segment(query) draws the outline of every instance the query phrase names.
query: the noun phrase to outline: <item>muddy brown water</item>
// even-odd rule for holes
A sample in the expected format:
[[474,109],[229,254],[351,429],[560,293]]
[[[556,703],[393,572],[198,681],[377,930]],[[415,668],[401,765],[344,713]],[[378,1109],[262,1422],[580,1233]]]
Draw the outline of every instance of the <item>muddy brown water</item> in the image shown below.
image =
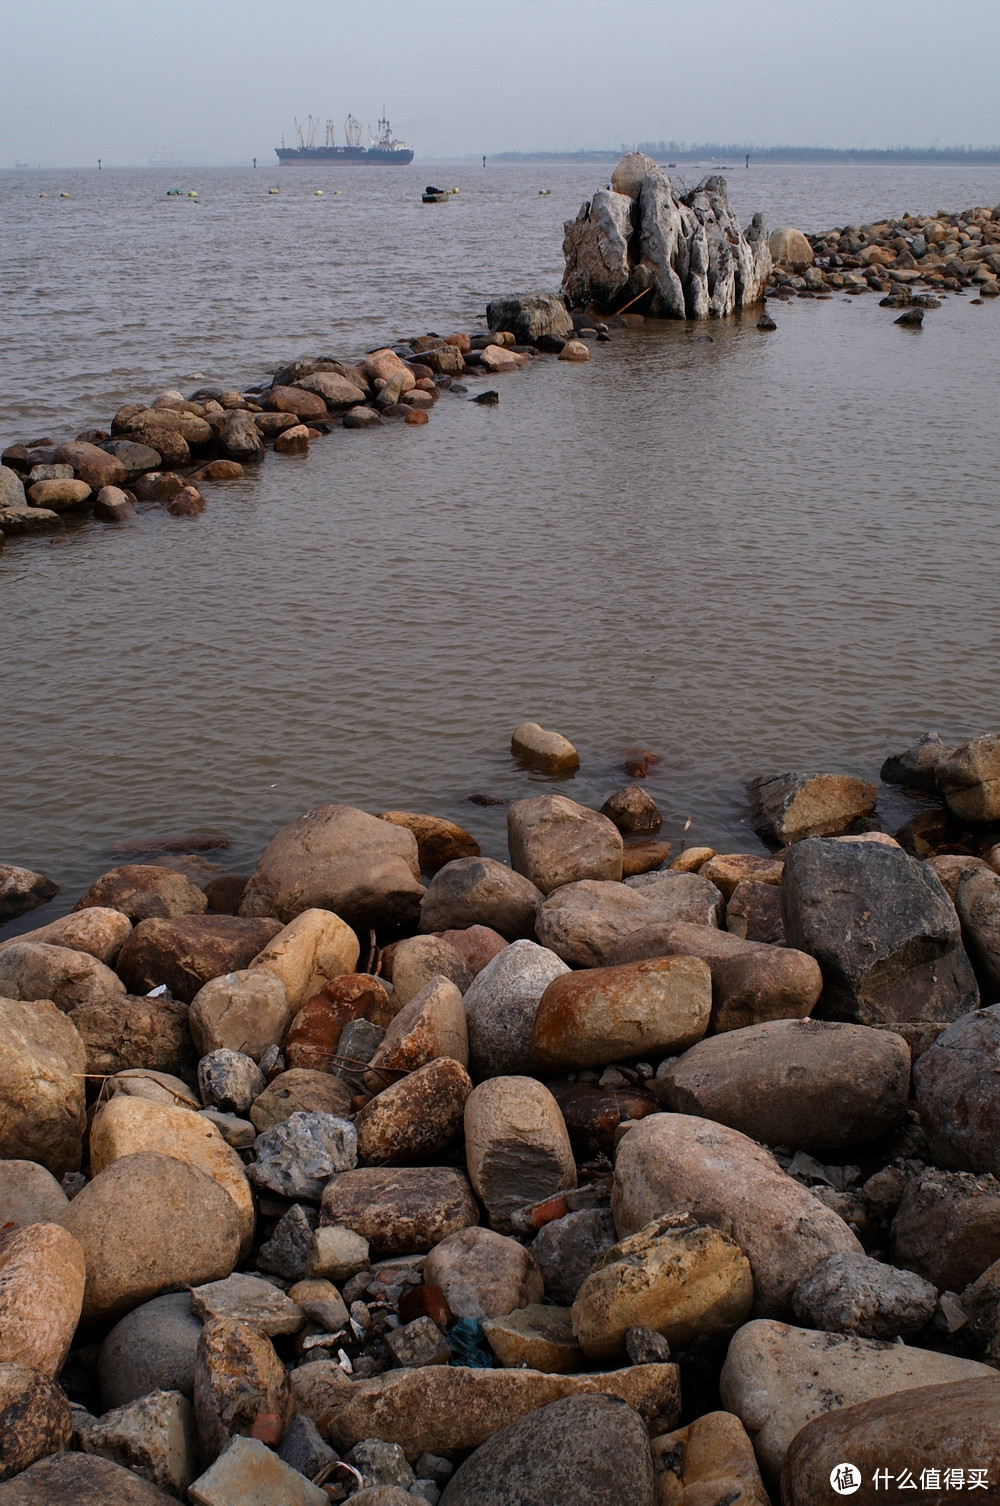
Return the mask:
[[[541,357],[525,373],[499,378],[496,410],[445,394],[425,428],[331,433],[305,457],[273,457],[241,481],[209,488],[203,516],[176,520],[153,508],[126,525],[71,525],[61,540],[13,540],[0,560],[4,790],[0,810],[0,858],[44,870],[64,886],[57,900],[0,930],[22,932],[67,910],[124,841],[213,830],[232,846],[206,856],[245,873],[279,825],[320,801],[433,811],[461,821],[492,855],[504,856],[505,808],[467,803],[473,791],[513,798],[548,785],[510,760],[509,732],[527,717],[561,730],[579,746],[584,766],[557,787],[595,805],[626,779],[616,768],[623,748],[642,743],[663,758],[647,779],[671,840],[757,851],[744,811],[743,779],[767,768],[821,768],[875,776],[883,757],[930,727],[957,739],[998,725],[1000,478],[996,439],[997,307],[954,296],[910,333],[870,295],[777,305],[778,332],[763,336],[750,320],[622,332],[579,367]],[[409,202],[410,177],[323,178],[321,200],[309,175],[269,172],[0,174],[8,226],[1,257],[6,372],[0,438],[65,437],[165,385],[259,380],[278,361],[321,348],[352,356],[386,338],[431,329],[474,328],[491,292],[557,282],[561,222],[602,178],[597,169],[496,169],[487,186],[467,166],[449,171],[463,193],[443,207]],[[995,172],[787,169],[731,176],[739,209],[816,228],[891,211],[955,208],[1000,199]],[[887,789],[879,805],[890,830],[914,807]],[[201,202],[161,198],[172,184],[199,187]]]

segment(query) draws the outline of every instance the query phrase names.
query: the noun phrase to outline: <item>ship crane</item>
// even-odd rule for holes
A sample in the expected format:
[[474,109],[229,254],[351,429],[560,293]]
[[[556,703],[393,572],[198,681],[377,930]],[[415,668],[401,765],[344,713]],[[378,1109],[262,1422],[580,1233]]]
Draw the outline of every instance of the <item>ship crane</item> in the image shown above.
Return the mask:
[[359,147],[361,143],[362,131],[361,123],[351,114],[347,118],[345,125],[345,133],[348,145],[355,148]]
[[336,144],[335,137],[335,127],[332,119],[328,119],[326,123],[326,134],[325,145],[329,148],[334,148]]

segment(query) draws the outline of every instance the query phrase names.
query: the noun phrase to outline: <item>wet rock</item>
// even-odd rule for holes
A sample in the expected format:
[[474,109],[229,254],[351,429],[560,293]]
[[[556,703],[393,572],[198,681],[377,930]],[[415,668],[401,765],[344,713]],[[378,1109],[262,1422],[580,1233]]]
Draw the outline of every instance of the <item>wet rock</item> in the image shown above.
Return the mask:
[[89,1419],[84,1427],[78,1427],[79,1446],[84,1453],[109,1459],[173,1495],[182,1495],[195,1475],[195,1446],[193,1413],[189,1400],[179,1392],[157,1391],[112,1411],[97,1419]]
[[773,231],[769,238],[769,248],[774,262],[786,267],[799,268],[813,265],[814,255],[812,247],[807,237],[799,230],[793,227],[783,227]]
[[58,1181],[42,1166],[32,1160],[2,1159],[0,1163],[0,1228],[22,1228],[33,1223],[60,1223],[62,1214],[68,1206],[68,1200]]
[[45,903],[59,891],[59,885],[45,876],[23,867],[7,864],[0,864],[0,922],[12,919]]
[[331,1114],[335,1117],[345,1117],[351,1112],[351,1095],[347,1084],[336,1075],[309,1069],[295,1068],[279,1074],[255,1101],[250,1111],[250,1118],[259,1133],[284,1122],[295,1112]]
[[322,1198],[321,1225],[343,1225],[367,1239],[375,1258],[425,1252],[452,1233],[478,1222],[478,1210],[468,1182],[461,1172],[447,1167],[373,1168],[345,1172],[328,1182]]
[[84,1095],[85,1048],[75,1025],[50,1001],[13,1001],[0,996],[0,1156],[35,1160],[58,1177],[79,1167],[85,1118]]
[[362,1161],[372,1165],[404,1165],[434,1158],[442,1154],[461,1134],[465,1105],[472,1090],[472,1083],[464,1067],[455,1059],[440,1057],[418,1068],[383,1090],[360,1111],[356,1118],[358,1152]]
[[584,880],[561,887],[546,897],[539,906],[535,918],[535,929],[541,943],[568,964],[583,968],[607,966],[616,954],[617,947],[625,936],[654,924],[659,917],[643,893],[624,884],[611,881]]
[[797,1285],[792,1300],[796,1319],[814,1328],[831,1332],[844,1332],[875,1339],[912,1339],[927,1326],[934,1314],[938,1296],[936,1288],[918,1275],[855,1253],[838,1252],[819,1262]]
[[487,1339],[500,1364],[506,1368],[516,1366],[552,1374],[573,1374],[585,1368],[585,1357],[573,1335],[571,1315],[567,1309],[533,1303],[496,1318],[487,1318],[483,1325]]
[[91,497],[92,491],[85,481],[75,480],[49,480],[37,481],[28,487],[27,496],[29,505],[60,513],[66,510],[80,506]]
[[[63,1393],[48,1376],[23,1363],[10,1363],[0,1360],[0,1415],[3,1427],[2,1452],[0,1456],[0,1481],[7,1480],[25,1470],[37,1460],[69,1447],[72,1431],[70,1407]],[[5,1492],[0,1486],[0,1501]]]
[[296,1111],[280,1123],[272,1126],[259,1135],[255,1145],[256,1160],[247,1170],[253,1184],[285,1197],[318,1201],[330,1179],[339,1173],[351,1170],[357,1163],[357,1133],[349,1121],[324,1113]]
[[993,1066],[1000,1056],[1000,1004],[965,1015],[943,1030],[915,1064],[913,1077],[917,1104],[934,1161],[943,1168],[1000,1174],[1000,1077]]
[[263,400],[265,411],[290,413],[302,420],[325,420],[329,414],[325,400],[318,393],[297,387],[272,386],[264,395]]
[[622,833],[654,832],[662,826],[662,818],[651,796],[639,785],[631,784],[614,793],[601,808],[601,814],[610,818]]
[[780,889],[777,885],[744,878],[733,891],[726,905],[726,930],[742,939],[780,947],[785,945],[786,939],[781,909]]
[[491,374],[520,370],[526,363],[526,358],[512,350],[497,346],[490,346],[482,350],[478,357],[477,364]]
[[536,293],[502,295],[491,299],[487,306],[487,321],[490,331],[503,330],[510,331],[518,344],[533,344],[543,335],[568,336],[573,333],[573,323],[562,298],[556,294]]
[[788,944],[813,954],[823,971],[824,988],[815,1014],[864,1024],[953,1019],[976,1006],[978,993],[970,964],[962,947],[957,915],[937,877],[927,866],[898,849],[878,843],[807,839],[787,853],[781,893]]
[[477,857],[452,861],[439,870],[428,887],[421,904],[420,929],[425,933],[480,925],[491,928],[510,941],[529,938],[534,935],[535,912],[543,897],[541,892],[529,879],[491,858]]
[[672,1346],[683,1347],[700,1335],[730,1334],[748,1318],[753,1296],[753,1281],[749,1262],[733,1239],[719,1229],[701,1224],[687,1214],[671,1214],[660,1217],[602,1254],[579,1290],[573,1304],[573,1332],[587,1357],[601,1364],[624,1358],[626,1332],[637,1326],[662,1334]]
[[[10,507],[0,508],[0,531],[11,537],[26,534],[39,534],[63,527],[63,520],[58,512],[51,509],[27,505],[23,507]],[[4,869],[10,865],[3,865]]]
[[960,1292],[1000,1257],[1000,1183],[990,1174],[976,1176],[971,1173],[942,1171],[931,1167],[909,1182],[891,1227],[894,1262],[917,1272],[941,1290]]
[[625,845],[623,852],[623,879],[656,870],[670,858],[671,843],[661,841],[644,841]]
[[97,494],[94,511],[95,517],[112,522],[125,521],[135,515],[135,504],[131,496],[119,487],[104,486]]
[[357,405],[348,410],[344,415],[343,424],[344,429],[358,429],[365,430],[379,425],[381,420],[377,412],[373,409],[364,405]]
[[152,864],[127,864],[106,873],[92,885],[76,904],[75,909],[81,911],[95,906],[117,910],[124,914],[134,923],[151,918],[163,918],[203,913],[207,906],[206,895],[181,873]]
[[214,1463],[189,1487],[189,1498],[199,1506],[248,1506],[256,1500],[279,1503],[283,1506],[324,1506],[329,1497],[290,1463],[286,1462],[263,1443],[250,1437],[236,1436]]
[[961,819],[974,822],[988,822],[1000,819],[1000,732],[976,738],[956,748],[938,762],[936,772],[938,786],[950,810]]
[[858,820],[872,814],[876,799],[876,787],[868,781],[841,775],[811,775],[791,773],[765,776],[750,781],[751,825],[764,840],[782,846],[811,837],[831,836],[845,832]]
[[547,986],[538,1005],[532,1036],[532,1055],[542,1069],[578,1069],[649,1055],[673,1054],[684,1050],[705,1034],[712,1005],[712,979],[708,967],[696,957],[679,956],[556,976]]
[[[208,981],[245,968],[281,928],[278,921],[214,915],[192,915],[166,919],[151,918],[138,923],[118,957],[117,970],[129,991],[140,995],[163,983],[174,996],[190,1004]],[[240,1041],[214,1040],[207,1050],[224,1045],[243,1050]]]
[[474,1081],[486,1077],[533,1070],[532,1031],[538,1006],[548,984],[556,977],[570,970],[553,952],[524,939],[508,946],[487,965],[468,988],[464,1000],[468,1034],[470,1071]]
[[449,1236],[431,1250],[424,1267],[424,1279],[427,1284],[440,1287],[451,1311],[456,1317],[480,1319],[498,1317],[543,1300],[542,1276],[532,1254],[516,1241],[482,1227],[469,1227]]
[[935,1473],[943,1482],[955,1470],[963,1488],[973,1476],[968,1463],[974,1458],[984,1478],[993,1483],[1000,1469],[1000,1431],[997,1427],[998,1397],[995,1380],[979,1379],[931,1385],[839,1408],[809,1422],[789,1444],[782,1474],[782,1500],[789,1506],[810,1506],[824,1497],[837,1470],[848,1458],[861,1475],[863,1493],[856,1498],[862,1502],[878,1502],[874,1480],[903,1480],[909,1475],[916,1482]]
[[543,729],[537,723],[527,722],[520,725],[511,736],[511,753],[528,766],[550,773],[572,770],[580,766],[579,754],[570,742],[561,734]]
[[[133,483],[130,489],[139,503],[166,502],[177,496],[184,487],[180,476],[171,471],[155,471],[138,477]],[[186,444],[180,436],[167,436],[183,447],[183,455],[178,459],[170,458],[167,464],[185,464],[190,457]]]
[[118,1075],[124,1072],[145,1069],[168,1074],[190,1071],[195,1061],[190,1035],[188,1006],[167,996],[139,997],[121,993],[100,1004],[77,1006],[70,1016],[78,1030],[86,1052],[86,1071],[90,1074]]
[[79,1005],[101,1004],[125,993],[124,986],[114,972],[89,954],[43,943],[16,941],[0,951],[0,994],[11,999],[30,1000],[49,999],[61,1010],[69,1012]]
[[309,374],[287,385],[320,395],[328,409],[344,409],[363,403],[366,395],[359,385],[344,375],[334,372],[321,371]]
[[145,1151],[114,1161],[74,1197],[63,1223],[83,1247],[87,1272],[83,1319],[116,1318],[175,1284],[197,1284],[229,1275],[236,1263],[241,1236],[239,1211],[229,1194],[208,1174],[171,1155]]
[[0,1234],[0,1364],[25,1366],[53,1379],[62,1368],[80,1318],[85,1284],[84,1253],[75,1239],[56,1223],[36,1223]]
[[177,517],[198,516],[204,511],[206,503],[204,498],[200,491],[195,487],[189,485],[184,487],[164,505],[166,510],[171,516]]
[[883,782],[901,785],[910,789],[932,793],[936,791],[936,770],[939,763],[953,752],[936,733],[926,733],[913,746],[886,759],[880,770],[880,777]]
[[253,420],[253,414],[242,410],[231,410],[219,437],[219,446],[226,457],[241,462],[260,460],[265,455],[265,446]]
[[777,855],[768,857],[751,854],[723,854],[713,853],[698,869],[701,876],[712,882],[728,902],[740,882],[750,880],[775,886],[780,885],[783,872],[783,858]]
[[120,458],[94,444],[77,442],[60,444],[55,453],[55,464],[69,464],[77,477],[95,491],[107,486],[118,487],[127,479],[127,468]]
[[979,869],[965,872],[956,886],[954,901],[961,924],[964,941],[982,984],[985,998],[994,1003],[1000,1000],[1000,873]]
[[558,356],[559,361],[574,362],[590,361],[590,352],[586,344],[581,340],[569,340],[564,345]]
[[554,1097],[538,1080],[524,1076],[498,1076],[481,1083],[471,1094],[465,1109],[466,1156],[471,1184],[485,1207],[492,1227],[502,1233],[511,1232],[511,1216],[518,1208],[576,1185],[576,1168],[564,1120]]
[[143,473],[159,469],[162,463],[161,453],[154,448],[128,439],[117,438],[102,443],[100,448],[120,462],[124,469],[124,482],[130,482]]
[[[620,1124],[658,1111],[659,1105],[651,1094],[626,1082],[619,1082],[615,1085],[600,1086],[588,1083],[552,1083],[552,1090],[561,1109],[575,1154],[580,1161],[605,1156],[612,1161]],[[608,1070],[621,1076],[616,1067]]]
[[261,1414],[278,1418],[280,1435],[291,1419],[292,1407],[286,1372],[269,1339],[244,1323],[215,1317],[203,1325],[196,1358],[193,1396],[198,1437],[204,1459],[216,1459],[226,1448],[233,1436],[248,1434]]
[[263,948],[250,964],[252,970],[260,969],[271,973],[283,983],[287,993],[289,1006],[293,1014],[331,980],[354,972],[359,956],[359,943],[354,931],[337,915],[325,909],[311,908],[298,915]]
[[744,1326],[732,1339],[719,1383],[724,1408],[738,1416],[750,1434],[765,1483],[775,1484],[780,1477],[785,1454],[798,1431],[814,1418],[842,1407],[930,1385],[966,1380],[989,1374],[988,1367],[949,1355],[842,1334],[821,1333],[770,1321],[754,1321]]
[[564,885],[583,880],[621,880],[623,840],[613,823],[598,813],[558,795],[542,795],[513,802],[508,811],[508,842],[512,865],[546,895]]
[[787,1313],[795,1285],[820,1259],[839,1250],[862,1252],[859,1242],[841,1218],[780,1169],[769,1154],[754,1141],[736,1131],[695,1116],[664,1114],[648,1116],[631,1127],[620,1143],[616,1160],[612,1208],[618,1233],[624,1238],[666,1212],[688,1212],[700,1222],[716,1225],[731,1235],[749,1259],[754,1278],[754,1311],[762,1315]]
[[480,852],[479,845],[469,833],[456,824],[439,817],[403,811],[385,811],[378,814],[379,819],[410,830],[417,841],[420,869],[433,874],[447,863],[477,856]]
[[702,1415],[686,1427],[654,1439],[652,1443],[654,1462],[660,1476],[661,1500],[677,1499],[681,1506],[717,1505],[728,1500],[730,1506],[769,1506],[769,1498],[763,1487],[750,1439],[740,1421],[729,1412],[720,1411]]
[[218,1130],[201,1115],[186,1108],[174,1107],[131,1096],[117,1095],[99,1109],[92,1121],[90,1135],[91,1172],[96,1176],[116,1162],[143,1152],[167,1155],[197,1168],[213,1178],[231,1198],[239,1216],[242,1235],[241,1255],[248,1252],[253,1239],[255,1220],[254,1204],[240,1157],[223,1139]]
[[547,1299],[565,1307],[571,1306],[581,1286],[590,1273],[599,1257],[616,1243],[614,1222],[608,1209],[594,1208],[571,1212],[546,1224],[539,1232],[529,1247],[542,1275]]
[[655,1083],[655,1093],[670,1112],[694,1114],[729,1126],[758,1141],[830,1156],[883,1134],[902,1118],[909,1094],[910,1051],[899,1035],[866,1027],[809,1020],[776,1020],[710,1037],[687,1050]]
[[298,1305],[270,1282],[250,1275],[234,1273],[225,1279],[193,1288],[191,1292],[190,1303],[192,1314],[203,1322],[218,1318],[245,1324],[267,1337],[295,1333],[302,1325],[303,1315]]
[[443,977],[454,984],[460,995],[465,993],[473,979],[473,971],[451,943],[436,935],[422,935],[404,939],[393,946],[392,962],[393,1001],[401,1008],[406,1005],[433,980]]
[[416,840],[411,832],[345,805],[329,805],[315,808],[282,829],[269,844],[245,892],[239,911],[245,916],[276,915],[286,923],[306,909],[314,906],[333,911],[356,930],[415,923],[424,890],[420,883]]
[[[681,1405],[677,1366],[649,1365],[583,1375],[549,1375],[529,1370],[437,1366],[395,1371],[347,1384],[337,1366],[328,1362],[311,1376],[307,1403],[302,1410],[323,1420],[321,1425],[333,1446],[343,1451],[369,1435],[374,1424],[383,1440],[398,1443],[411,1461],[426,1452],[454,1456],[474,1449],[515,1420],[566,1396],[605,1396],[623,1401],[638,1412],[647,1430],[662,1431],[677,1424]],[[581,1479],[571,1474],[576,1501]],[[615,1474],[616,1490],[621,1486],[621,1474]],[[608,1498],[619,1506],[620,1494]],[[606,1450],[608,1433],[600,1434]]]
[[251,1057],[227,1048],[220,1048],[203,1056],[198,1065],[198,1083],[202,1101],[208,1106],[238,1114],[246,1114],[257,1096],[263,1091],[266,1085],[264,1077]]
[[110,1331],[101,1347],[97,1365],[103,1403],[108,1409],[122,1406],[158,1390],[179,1392],[188,1397],[192,1395],[195,1357],[202,1324],[191,1314],[189,1293],[185,1291],[160,1296],[135,1308]]

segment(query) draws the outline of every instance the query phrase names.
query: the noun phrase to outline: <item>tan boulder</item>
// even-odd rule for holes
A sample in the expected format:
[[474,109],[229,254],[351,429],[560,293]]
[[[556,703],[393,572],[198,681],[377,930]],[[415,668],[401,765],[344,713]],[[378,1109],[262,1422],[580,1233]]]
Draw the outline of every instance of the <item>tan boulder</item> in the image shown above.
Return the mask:
[[750,796],[750,822],[762,839],[778,846],[795,843],[809,837],[825,837],[846,832],[857,820],[870,816],[875,806],[877,792],[874,783],[854,777],[832,774],[781,773],[752,779],[748,787]]
[[631,1327],[644,1327],[663,1334],[671,1345],[682,1349],[700,1336],[729,1334],[747,1320],[753,1297],[753,1280],[749,1262],[734,1240],[717,1228],[699,1223],[687,1214],[670,1214],[659,1218],[603,1253],[577,1293],[572,1309],[573,1332],[587,1358],[606,1364],[625,1357],[625,1335]]
[[[413,1071],[440,1057],[450,1057],[467,1069],[469,1062],[468,1028],[462,995],[454,983],[439,975],[427,982],[394,1017],[372,1059],[366,1081],[373,1091],[377,1091],[393,1080],[397,1070]],[[391,1068],[388,1077],[382,1074]]]
[[465,1105],[472,1090],[472,1083],[465,1068],[457,1061],[447,1057],[440,1057],[418,1068],[383,1090],[358,1112],[355,1122],[360,1160],[373,1165],[405,1165],[439,1157],[461,1135]]
[[222,1318],[210,1318],[205,1324],[199,1341],[194,1374],[194,1405],[197,1430],[203,1456],[209,1461],[219,1456],[234,1436],[249,1434],[259,1415],[276,1416],[281,1433],[291,1419],[292,1409],[287,1373],[269,1339],[247,1324]]
[[771,232],[769,240],[770,253],[774,263],[787,267],[796,267],[813,266],[814,256],[811,244],[803,232],[794,227],[777,228]]
[[114,1161],[73,1198],[63,1224],[83,1247],[87,1274],[83,1313],[84,1320],[118,1317],[151,1298],[178,1285],[196,1285],[229,1275],[237,1262],[241,1240],[240,1218],[236,1203],[212,1176],[170,1155],[144,1152]]
[[58,1177],[79,1167],[85,1118],[85,1047],[73,1022],[48,1000],[16,1001],[0,997],[0,1157],[27,1158],[38,1162]]
[[683,1051],[706,1033],[712,1004],[712,977],[707,965],[694,956],[675,956],[643,961],[624,966],[566,973],[553,979],[543,993],[534,1022],[532,1041],[533,1057],[541,1068],[554,1070],[587,1068],[638,1057],[671,1054]]
[[81,505],[92,496],[92,489],[86,482],[76,479],[52,479],[37,481],[28,487],[27,498],[31,507],[58,512]]
[[420,869],[429,873],[435,873],[448,862],[478,856],[480,852],[479,844],[470,834],[457,824],[439,817],[404,811],[386,811],[378,813],[378,819],[409,829],[417,840]]
[[648,899],[639,891],[620,882],[587,879],[565,885],[548,895],[538,907],[535,918],[535,929],[539,942],[571,966],[581,968],[601,967],[609,964],[623,938],[656,922],[657,916]]
[[763,1486],[750,1438],[738,1418],[724,1410],[701,1415],[689,1426],[653,1439],[652,1448],[660,1479],[660,1500],[663,1506],[717,1506],[725,1500],[732,1506],[770,1506],[770,1500]]
[[157,1153],[175,1158],[197,1168],[213,1178],[231,1198],[239,1216],[241,1232],[241,1256],[249,1251],[254,1236],[255,1210],[252,1195],[239,1154],[226,1143],[219,1131],[205,1116],[184,1108],[172,1107],[136,1097],[117,1095],[99,1109],[92,1122],[90,1134],[91,1172],[96,1176],[117,1161],[142,1153]]
[[280,1044],[293,1018],[284,982],[267,967],[250,967],[237,972],[227,972],[205,983],[193,997],[189,1014],[189,1028],[199,1055],[203,1056],[216,1049],[226,1048],[242,1052],[257,1061],[269,1046]]
[[466,1158],[471,1184],[485,1206],[491,1225],[503,1234],[512,1231],[511,1217],[519,1208],[575,1186],[577,1180],[575,1163],[563,1116],[552,1093],[537,1080],[522,1076],[493,1077],[479,1084],[468,1100],[465,1111]]
[[175,1498],[166,1494],[157,1487],[110,1460],[80,1453],[57,1452],[41,1459],[11,1481],[0,1485],[0,1506],[63,1506],[141,1506],[170,1506]]
[[54,1223],[35,1223],[0,1235],[0,1365],[25,1365],[53,1379],[59,1373],[69,1351],[82,1311],[85,1281],[84,1251],[68,1231]]
[[44,943],[17,941],[0,952],[0,994],[11,999],[29,1000],[50,999],[59,1009],[69,1012],[79,1005],[102,1004],[125,993],[125,986],[113,971],[90,954]]
[[94,907],[80,911],[75,911],[33,931],[25,933],[0,943],[0,952],[17,943],[38,942],[88,954],[105,964],[112,965],[132,929],[131,921],[116,908]]
[[305,1068],[291,1068],[275,1077],[254,1101],[250,1110],[250,1118],[258,1133],[285,1121],[295,1112],[317,1112],[330,1114],[336,1117],[346,1117],[352,1112],[350,1088],[342,1078],[328,1072]]
[[414,1167],[394,1168],[372,1167],[343,1172],[328,1181],[322,1197],[321,1224],[343,1225],[366,1238],[376,1259],[426,1251],[457,1230],[477,1223],[479,1214],[469,1183],[461,1172],[449,1167]]
[[412,1462],[425,1452],[451,1456],[472,1450],[517,1419],[566,1396],[603,1395],[619,1398],[637,1411],[650,1432],[659,1433],[678,1424],[680,1409],[679,1371],[674,1364],[650,1364],[581,1375],[543,1374],[532,1370],[434,1366],[395,1370],[363,1381],[346,1382],[337,1364],[318,1361],[292,1372],[291,1382],[297,1407],[311,1417],[337,1450],[343,1452],[370,1435],[400,1446]]
[[149,918],[169,918],[187,914],[204,913],[207,908],[206,895],[182,873],[154,864],[126,864],[108,871],[91,886],[76,904],[75,911],[79,912],[92,907],[110,908],[121,912],[134,924]]
[[689,872],[698,872],[709,860],[717,855],[715,849],[707,846],[697,846],[683,849],[670,864],[670,871]]
[[660,869],[670,857],[671,845],[668,841],[654,840],[646,840],[626,844],[623,851],[623,879]]
[[260,969],[270,972],[284,985],[292,1015],[331,979],[355,972],[360,950],[357,935],[339,916],[327,910],[311,908],[296,916],[250,963],[248,971]]
[[364,402],[366,394],[363,388],[339,373],[322,371],[313,373],[290,385],[319,394],[323,399],[327,407],[332,409],[347,408]]
[[0,1159],[0,1228],[22,1228],[33,1223],[59,1223],[69,1201],[60,1184],[51,1173],[35,1161],[18,1159]]
[[171,918],[143,920],[136,926],[119,954],[117,971],[131,993],[143,994],[162,984],[176,997],[190,1004],[200,989],[212,979],[247,968],[259,952],[282,928],[280,922],[271,918],[251,919],[226,915],[192,915]]
[[434,979],[441,977],[449,979],[463,995],[473,980],[474,974],[468,963],[451,942],[438,935],[417,935],[398,942],[392,947],[392,965],[393,1001],[400,1008],[407,1004]]
[[700,1222],[714,1225],[733,1238],[746,1255],[753,1271],[755,1292],[754,1311],[762,1316],[789,1312],[793,1287],[821,1258],[838,1250],[861,1252],[861,1244],[842,1219],[804,1187],[783,1172],[767,1151],[740,1132],[693,1115],[653,1114],[635,1123],[620,1141],[616,1157],[612,1208],[620,1237],[630,1234],[667,1212],[688,1212]]
[[501,1366],[525,1368],[549,1374],[573,1374],[586,1369],[586,1359],[573,1334],[571,1313],[568,1309],[539,1303],[532,1303],[498,1317],[485,1319],[482,1324],[487,1340]]
[[732,1338],[720,1379],[720,1394],[725,1408],[739,1417],[750,1435],[764,1479],[772,1485],[778,1481],[787,1449],[798,1431],[818,1415],[873,1399],[926,1386],[988,1377],[998,1385],[996,1404],[1000,1406],[1000,1374],[983,1364],[942,1353],[843,1334],[833,1334],[762,1320],[746,1324]]
[[194,1422],[190,1400],[177,1391],[155,1390],[147,1395],[107,1412],[98,1418],[84,1418],[78,1409],[74,1415],[75,1431],[74,1444],[86,1454],[111,1460],[127,1468],[136,1477],[150,1481],[172,1496],[184,1495],[196,1472]]
[[456,860],[440,869],[431,880],[421,904],[420,930],[425,933],[446,931],[452,928],[483,926],[492,928],[509,942],[534,936],[535,913],[542,899],[541,891],[527,878],[494,859],[483,857]]
[[72,1413],[66,1397],[50,1377],[25,1364],[0,1362],[0,1420],[2,1424],[0,1443],[0,1482],[16,1477],[9,1486],[0,1485],[0,1500],[23,1506],[33,1498],[19,1493],[18,1487],[23,1472],[36,1461],[69,1448],[72,1435]]
[[77,1006],[69,1015],[78,1030],[86,1050],[86,1071],[92,1075],[111,1075],[130,1070],[144,1069],[172,1074],[191,1069],[196,1060],[190,1032],[188,1005],[167,996],[137,996],[121,993],[101,1003]]
[[428,1254],[424,1267],[425,1284],[440,1287],[450,1310],[456,1317],[482,1319],[511,1314],[514,1310],[542,1302],[544,1291],[541,1273],[531,1253],[517,1241],[482,1227],[472,1226],[458,1231],[437,1244]]
[[372,927],[415,924],[424,890],[420,882],[417,841],[411,832],[346,805],[325,805],[309,811],[279,831],[266,849],[240,903],[241,916],[277,916],[286,923],[311,906],[332,911],[364,935]]
[[1000,732],[973,739],[952,751],[936,765],[937,784],[950,810],[961,819],[976,822],[991,822],[1000,818]]
[[682,1054],[657,1081],[654,1089],[663,1106],[672,1112],[696,1115],[726,1125],[768,1145],[782,1145],[827,1157],[883,1134],[903,1116],[909,1094],[910,1052],[906,1042],[895,1033],[840,1023],[788,1019],[771,1021],[707,1038]]
[[368,355],[361,364],[361,369],[370,383],[380,378],[389,381],[402,372],[403,380],[401,390],[404,394],[413,390],[416,384],[416,379],[413,373],[403,360],[391,349],[383,348]]
[[783,871],[783,859],[779,856],[772,856],[745,854],[723,854],[713,853],[709,859],[697,869],[699,873],[714,884],[728,901],[739,883],[747,880],[774,885],[780,885]]
[[543,729],[538,723],[524,722],[513,732],[511,742],[511,752],[530,767],[551,773],[575,769],[580,766],[579,754],[573,745],[561,734]]
[[565,885],[582,880],[621,881],[623,838],[614,823],[598,813],[560,795],[541,795],[513,802],[508,811],[508,844],[512,866],[546,895]]

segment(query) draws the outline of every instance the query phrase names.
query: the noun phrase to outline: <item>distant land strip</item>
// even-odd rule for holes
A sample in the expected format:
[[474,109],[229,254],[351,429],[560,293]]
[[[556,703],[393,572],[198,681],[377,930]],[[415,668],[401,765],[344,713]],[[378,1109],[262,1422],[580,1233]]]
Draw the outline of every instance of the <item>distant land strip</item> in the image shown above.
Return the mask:
[[487,154],[487,160],[496,163],[615,163],[623,152],[641,151],[659,161],[742,164],[748,155],[752,163],[820,163],[976,165],[1000,163],[1000,146],[933,147],[843,148],[777,146],[762,148],[748,144],[682,143],[671,141],[625,143],[617,150],[584,150],[569,152],[508,152]]

